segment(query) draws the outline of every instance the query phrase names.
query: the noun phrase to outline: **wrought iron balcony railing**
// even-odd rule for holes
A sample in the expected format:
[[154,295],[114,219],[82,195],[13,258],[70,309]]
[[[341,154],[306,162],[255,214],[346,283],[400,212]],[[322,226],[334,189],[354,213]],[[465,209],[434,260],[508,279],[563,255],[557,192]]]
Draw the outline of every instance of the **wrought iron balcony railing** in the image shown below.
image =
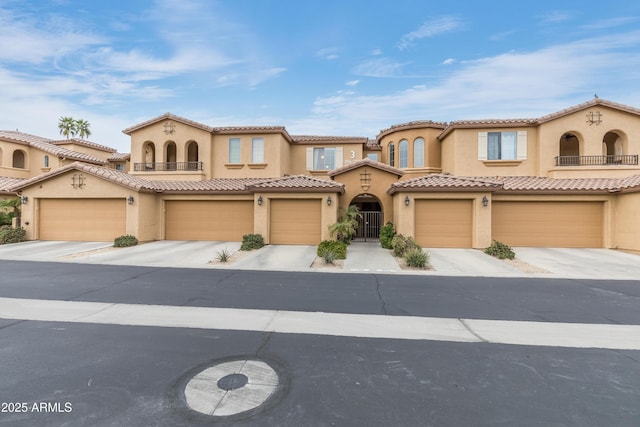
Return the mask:
[[195,161],[190,162],[175,162],[141,163],[134,163],[134,171],[146,171],[150,172],[159,171],[163,172],[166,171],[199,171],[203,170],[203,162]]
[[603,155],[599,156],[556,156],[556,166],[581,166],[626,165],[638,165],[638,155]]

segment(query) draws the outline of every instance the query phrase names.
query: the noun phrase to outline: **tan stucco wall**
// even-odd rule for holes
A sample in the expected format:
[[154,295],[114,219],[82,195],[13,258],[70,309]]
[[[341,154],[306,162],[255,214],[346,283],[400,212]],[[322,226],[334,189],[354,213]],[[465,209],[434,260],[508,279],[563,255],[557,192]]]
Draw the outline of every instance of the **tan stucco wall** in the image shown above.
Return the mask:
[[[256,193],[254,196],[254,233],[262,235],[266,243],[270,244],[270,213],[271,209],[270,204],[273,199],[310,199],[321,200],[321,240],[327,240],[331,238],[329,230],[329,226],[337,222],[337,205],[336,200],[338,195],[334,193]],[[331,207],[327,203],[327,198],[330,196],[332,200]],[[263,200],[262,206],[258,204],[258,199],[261,196]]]
[[[135,131],[131,135],[131,157],[130,161],[132,164],[145,162],[143,148],[146,142],[153,142],[155,147],[155,163],[166,162],[166,147],[169,142],[174,142],[176,145],[176,162],[187,162],[187,146],[189,142],[194,141],[198,144],[198,160],[203,162],[203,179],[208,179],[213,177],[213,173],[211,143],[211,134],[205,130],[173,121],[175,126],[173,134],[166,134],[164,124],[172,120],[161,121],[156,123]],[[131,174],[142,176],[146,179],[156,179],[156,177],[166,180],[162,173],[156,174],[156,172],[136,172],[132,170]],[[177,176],[181,172],[175,172]]]
[[[602,144],[606,132],[616,132],[622,139],[624,154],[640,154],[640,118],[635,115],[610,108],[602,105],[594,107],[575,112],[542,124],[539,128],[538,153],[540,159],[538,172],[539,176],[548,176],[550,170],[555,169],[555,157],[559,155],[560,139],[567,132],[575,134],[580,142],[580,155],[584,156],[589,155],[599,156],[603,154]],[[596,125],[587,123],[587,115],[591,112],[600,112],[602,116],[602,122]],[[610,169],[610,166],[592,170],[592,177],[602,176],[602,171]],[[640,167],[635,167],[635,171],[629,170],[628,175],[640,173]]]
[[619,194],[616,199],[615,226],[615,233],[612,247],[622,249],[640,251],[640,193],[630,193],[628,194]]
[[[389,164],[388,149],[390,143],[395,143],[395,163],[394,167],[399,168],[399,142],[404,139],[408,141],[408,167],[401,169],[407,173],[403,178],[419,176],[430,173],[437,173],[441,171],[441,145],[437,138],[442,133],[442,129],[426,128],[418,128],[404,129],[400,130],[384,135],[380,140],[380,144],[383,149],[379,152],[382,163]],[[424,149],[424,166],[416,168],[414,165],[414,140],[419,137],[423,138],[425,142]]]
[[307,148],[335,148],[342,147],[343,151],[343,164],[335,164],[335,169],[345,165],[348,165],[356,161],[363,159],[363,144],[348,144],[328,143],[308,144],[295,144],[291,145],[290,158],[290,169],[292,174],[301,174],[314,176],[319,178],[328,179],[327,175],[328,171],[313,171],[307,170],[306,164]]
[[[382,225],[394,218],[394,210],[392,198],[387,192],[391,185],[398,180],[398,176],[392,173],[388,172],[369,166],[362,166],[335,176],[334,181],[345,185],[345,193],[340,196],[339,205],[341,211],[347,208],[356,196],[363,194],[369,194],[374,196],[380,201],[383,214],[383,218]],[[371,175],[370,188],[366,191],[362,188],[360,180],[361,178],[360,174],[364,173],[365,169]]]
[[[442,172],[460,176],[529,176],[536,175],[537,167],[537,155],[536,148],[537,129],[533,127],[526,127],[518,128],[506,127],[499,128],[454,129],[441,141],[442,159]],[[499,160],[487,161],[479,160],[478,145],[478,132],[516,132],[518,131],[527,131],[527,160],[516,161],[510,160]]]
[[[286,141],[283,145],[283,136],[280,134],[257,134],[234,134],[216,135],[213,139],[212,161],[214,174],[212,175],[217,178],[276,177],[283,175],[283,169],[286,165],[281,164],[282,158],[280,150],[287,148]],[[252,164],[252,139],[257,137],[264,138],[264,163],[260,164]],[[229,164],[229,140],[232,138],[240,138],[241,144],[240,152],[241,158],[239,164]]]
[[586,201],[603,202],[604,207],[603,216],[603,247],[608,248],[614,247],[614,240],[616,200],[616,196],[612,195],[509,195],[493,193],[492,201],[560,201]]
[[[28,197],[28,203],[22,205],[22,223],[27,233],[26,238],[29,240],[38,239],[38,230],[39,198],[84,198],[88,199],[99,198],[120,198],[125,199],[132,195],[136,201],[140,199],[138,191],[127,188],[88,174],[73,170],[52,178],[45,182],[37,183],[22,190],[22,195]],[[126,233],[134,235],[140,240],[146,240],[149,231],[145,230],[145,236],[141,239],[138,235],[141,215],[139,211],[141,204],[135,202],[131,205],[127,204],[126,221]],[[85,185],[81,188],[72,188],[72,178],[74,174],[83,176]]]
[[[488,207],[482,206],[482,198],[486,196],[491,201],[491,193],[487,192],[478,193],[456,192],[441,193],[435,192],[429,193],[407,192],[399,192],[393,194],[393,201],[396,211],[396,215],[394,221],[397,233],[409,236],[415,236],[415,212],[416,200],[441,200],[445,199],[464,200],[473,200],[472,239],[472,248],[485,248],[491,244],[491,217],[490,202]],[[409,205],[404,204],[407,196],[409,199]]]
[[[1,158],[0,165],[0,176],[20,178],[31,178],[62,166],[61,162],[58,157],[27,145],[12,143],[4,141],[0,141],[0,154]],[[12,168],[14,150],[22,150],[25,154],[25,168]],[[44,158],[46,154],[49,158],[49,168],[44,168]]]

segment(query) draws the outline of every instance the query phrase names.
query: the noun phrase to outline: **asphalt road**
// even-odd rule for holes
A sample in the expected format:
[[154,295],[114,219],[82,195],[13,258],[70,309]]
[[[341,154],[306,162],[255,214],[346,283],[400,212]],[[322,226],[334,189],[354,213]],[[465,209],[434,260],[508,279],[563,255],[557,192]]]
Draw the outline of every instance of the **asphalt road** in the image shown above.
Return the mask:
[[[0,320],[0,402],[8,403],[0,411],[0,425],[31,426],[169,426],[198,425],[285,426],[640,426],[640,352],[632,351],[382,339],[198,329],[103,325],[40,321]],[[211,307],[468,318],[616,324],[640,324],[640,282],[530,279],[494,279],[443,277],[201,270],[18,262],[1,261],[0,266],[0,297]],[[227,419],[213,419],[188,410],[179,392],[189,374],[218,361],[237,356],[267,360],[278,368],[284,386],[280,394],[253,413]],[[27,412],[17,412],[11,403],[26,403]],[[33,408],[45,402],[42,412]]]

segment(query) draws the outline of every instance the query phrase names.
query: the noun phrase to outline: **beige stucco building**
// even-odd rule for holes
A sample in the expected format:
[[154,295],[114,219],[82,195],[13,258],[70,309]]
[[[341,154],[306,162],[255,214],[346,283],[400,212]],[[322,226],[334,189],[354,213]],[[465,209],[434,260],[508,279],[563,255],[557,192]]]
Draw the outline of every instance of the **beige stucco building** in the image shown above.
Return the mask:
[[399,233],[414,236],[425,247],[486,247],[495,239],[516,246],[597,247],[640,250],[640,165],[640,109],[596,98],[541,118],[441,122],[419,121],[396,125],[381,131],[376,138],[290,135],[284,127],[270,126],[240,127],[212,127],[167,113],[124,130],[131,139],[131,155],[123,155],[101,145],[78,140],[53,141],[17,132],[0,132],[0,176],[11,177],[0,189],[5,194],[18,194],[23,198],[22,221],[29,239],[72,240],[110,240],[122,234],[133,234],[141,240],[240,240],[244,234],[259,233],[272,244],[315,244],[330,237],[328,227],[340,217],[342,210],[353,203],[366,213],[358,232],[360,236],[375,239],[382,224],[392,221]]

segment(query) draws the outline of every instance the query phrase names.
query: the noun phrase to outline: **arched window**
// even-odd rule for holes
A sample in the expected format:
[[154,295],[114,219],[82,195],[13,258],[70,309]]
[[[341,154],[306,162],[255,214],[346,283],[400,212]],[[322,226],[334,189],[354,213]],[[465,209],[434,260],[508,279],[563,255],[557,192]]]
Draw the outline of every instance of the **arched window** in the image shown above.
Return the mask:
[[43,159],[43,166],[44,168],[48,168],[49,166],[49,156],[47,155],[45,155]]
[[408,141],[406,140],[401,140],[399,144],[399,167],[402,168],[407,168],[408,166]]
[[142,170],[155,170],[155,143],[148,141],[143,145],[142,153],[144,169]]
[[26,164],[25,157],[25,153],[20,150],[16,150],[13,152],[12,165],[13,168],[17,168],[24,169]]
[[414,140],[413,159],[414,157],[413,166],[416,168],[420,167],[424,167],[424,139],[420,137]]
[[199,170],[199,151],[197,142],[193,141],[190,141],[187,146],[187,154],[188,170]]
[[395,147],[393,143],[390,143],[388,149],[388,162],[390,166],[395,166]]

